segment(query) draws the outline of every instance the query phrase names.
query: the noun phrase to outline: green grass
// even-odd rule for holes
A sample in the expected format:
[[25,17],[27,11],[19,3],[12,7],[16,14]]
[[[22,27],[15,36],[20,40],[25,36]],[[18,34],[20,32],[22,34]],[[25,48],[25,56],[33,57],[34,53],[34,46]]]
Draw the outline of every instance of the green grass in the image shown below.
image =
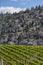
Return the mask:
[[3,61],[4,65],[43,65],[43,46],[30,46],[16,45],[0,45],[0,59],[3,59],[4,63]]

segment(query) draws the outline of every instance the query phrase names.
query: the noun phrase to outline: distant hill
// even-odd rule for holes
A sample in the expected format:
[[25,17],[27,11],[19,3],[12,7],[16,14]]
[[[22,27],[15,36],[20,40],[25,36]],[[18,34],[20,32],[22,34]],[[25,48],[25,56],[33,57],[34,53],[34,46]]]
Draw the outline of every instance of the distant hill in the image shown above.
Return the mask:
[[12,13],[14,14],[7,13],[5,14],[1,13],[0,16],[0,44],[4,44],[2,43],[7,44],[14,44],[27,45],[43,45],[43,6],[39,6],[37,7],[36,5],[36,8],[31,8],[31,10],[27,9],[25,11],[21,11],[18,13]]

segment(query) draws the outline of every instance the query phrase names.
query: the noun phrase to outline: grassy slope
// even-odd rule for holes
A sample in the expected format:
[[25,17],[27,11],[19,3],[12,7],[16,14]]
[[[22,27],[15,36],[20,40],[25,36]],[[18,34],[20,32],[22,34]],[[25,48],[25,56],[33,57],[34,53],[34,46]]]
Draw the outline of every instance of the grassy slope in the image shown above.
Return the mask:
[[43,65],[43,46],[29,46],[15,45],[0,45],[0,59],[3,59],[4,60],[3,64],[4,62],[4,65]]

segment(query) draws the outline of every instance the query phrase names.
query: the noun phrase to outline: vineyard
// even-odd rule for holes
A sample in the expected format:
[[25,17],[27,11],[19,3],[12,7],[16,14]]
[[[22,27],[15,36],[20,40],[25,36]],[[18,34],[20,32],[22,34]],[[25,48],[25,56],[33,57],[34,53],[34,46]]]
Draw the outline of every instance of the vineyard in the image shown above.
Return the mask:
[[43,65],[43,46],[29,46],[15,45],[0,45],[0,59],[4,60],[3,61],[3,65]]

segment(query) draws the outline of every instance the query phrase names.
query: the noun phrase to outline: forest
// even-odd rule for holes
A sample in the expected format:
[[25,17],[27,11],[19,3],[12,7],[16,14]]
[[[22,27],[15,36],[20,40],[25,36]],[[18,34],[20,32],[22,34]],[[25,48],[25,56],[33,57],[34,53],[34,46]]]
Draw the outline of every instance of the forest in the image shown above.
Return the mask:
[[12,14],[7,12],[6,14],[0,13],[0,44],[9,44],[22,45],[35,45],[35,46],[39,45],[43,45],[43,6],[39,6],[41,5],[34,7],[36,8],[32,7],[31,9],[26,9],[25,11],[21,11],[18,13],[16,13],[16,12]]

